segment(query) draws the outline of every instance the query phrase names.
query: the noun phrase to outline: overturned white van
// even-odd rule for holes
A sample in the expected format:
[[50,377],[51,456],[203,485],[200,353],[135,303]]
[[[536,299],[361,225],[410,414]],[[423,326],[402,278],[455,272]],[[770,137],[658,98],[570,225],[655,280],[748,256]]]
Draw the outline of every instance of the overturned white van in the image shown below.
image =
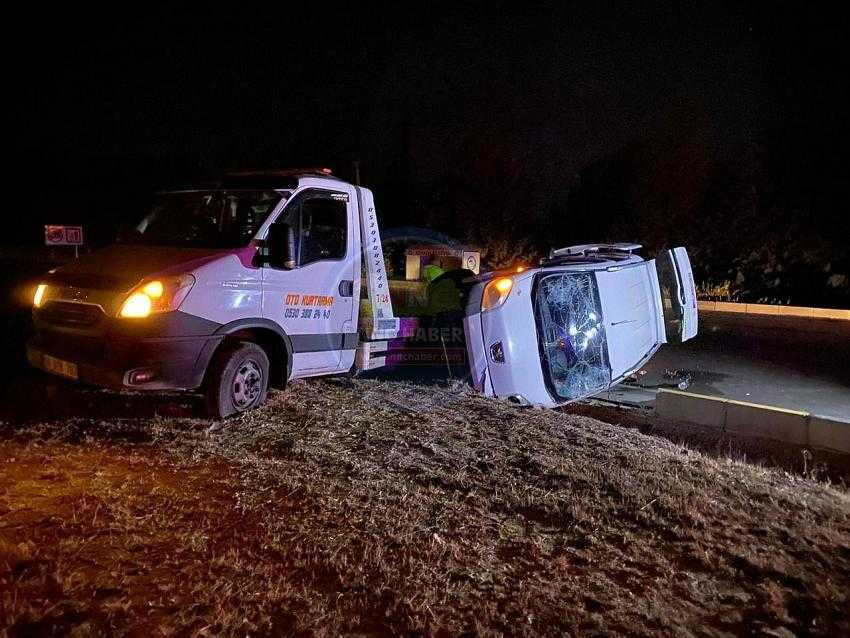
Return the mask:
[[638,244],[591,244],[555,250],[538,267],[514,272],[497,272],[474,287],[468,301],[464,323],[470,369],[474,387],[485,394],[515,399],[519,402],[550,407],[591,396],[612,387],[645,364],[663,343],[685,341],[697,335],[698,323],[696,293],[689,258],[684,247],[666,251],[649,261],[635,254]]

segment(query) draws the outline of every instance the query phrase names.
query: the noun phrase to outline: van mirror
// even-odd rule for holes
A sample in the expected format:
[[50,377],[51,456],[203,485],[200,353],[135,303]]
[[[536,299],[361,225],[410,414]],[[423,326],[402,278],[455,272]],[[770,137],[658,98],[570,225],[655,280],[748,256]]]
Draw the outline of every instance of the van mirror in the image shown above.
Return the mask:
[[295,234],[290,224],[284,222],[280,222],[271,225],[268,236],[267,241],[270,265],[277,268],[292,269],[296,268],[296,243]]

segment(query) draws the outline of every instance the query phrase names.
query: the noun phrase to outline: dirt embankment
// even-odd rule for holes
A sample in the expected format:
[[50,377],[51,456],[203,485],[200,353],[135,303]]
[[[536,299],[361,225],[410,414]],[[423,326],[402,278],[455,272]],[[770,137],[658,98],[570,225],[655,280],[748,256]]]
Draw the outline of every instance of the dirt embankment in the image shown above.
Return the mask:
[[671,442],[582,416],[517,408],[454,388],[363,380],[296,383],[261,410],[224,424],[186,418],[82,419],[0,426],[0,625],[10,636],[107,633],[122,635],[316,634],[461,633],[542,635],[566,633],[703,634],[765,632],[830,635],[850,634],[850,497],[845,490],[777,470],[701,454]]

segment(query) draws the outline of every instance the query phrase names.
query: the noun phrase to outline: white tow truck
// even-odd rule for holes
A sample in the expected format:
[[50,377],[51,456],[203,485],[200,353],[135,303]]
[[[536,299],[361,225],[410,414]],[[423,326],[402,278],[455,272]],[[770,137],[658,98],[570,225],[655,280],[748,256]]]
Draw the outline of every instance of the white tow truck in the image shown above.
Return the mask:
[[[261,405],[271,383],[282,387],[288,380],[382,367],[388,341],[399,336],[399,320],[393,312],[372,191],[335,178],[325,169],[231,173],[215,184],[159,193],[154,207],[122,230],[115,244],[48,272],[32,297],[35,332],[26,349],[30,364],[51,374],[114,389],[203,391],[208,414],[221,418]],[[645,262],[623,246],[597,246],[555,251],[540,268],[512,274],[494,273],[471,281],[464,328],[474,386],[491,395],[517,397],[526,402],[553,406],[604,389],[650,356],[672,334],[664,329],[664,318],[677,325],[682,340],[696,333],[696,307],[692,277],[684,248],[668,253],[665,262]],[[366,310],[361,312],[361,288],[365,286]],[[587,381],[578,382],[580,370],[587,371]],[[587,294],[569,296],[575,287]],[[662,280],[669,279],[666,298]]]

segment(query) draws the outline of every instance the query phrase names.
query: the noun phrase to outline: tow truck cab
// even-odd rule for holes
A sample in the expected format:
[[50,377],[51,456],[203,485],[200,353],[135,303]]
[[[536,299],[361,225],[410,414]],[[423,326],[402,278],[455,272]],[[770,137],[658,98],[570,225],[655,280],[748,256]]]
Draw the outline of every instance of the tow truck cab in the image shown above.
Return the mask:
[[520,402],[551,407],[596,394],[616,384],[645,364],[664,342],[682,342],[697,335],[697,301],[690,263],[685,248],[675,248],[647,261],[635,254],[637,244],[599,244],[576,246],[553,251],[540,267],[516,272],[497,272],[471,289],[464,322],[472,381],[477,390],[489,395],[512,398]]
[[355,362],[363,253],[376,262],[368,273],[376,319],[369,336],[376,339],[394,337],[398,328],[389,304],[372,192],[334,178],[325,169],[233,174],[213,185],[159,193],[155,206],[121,232],[116,244],[51,271],[38,286],[33,301],[35,333],[26,350],[30,364],[53,374],[105,387],[145,390],[204,390],[209,413],[223,417],[262,404],[269,382],[349,371]]

